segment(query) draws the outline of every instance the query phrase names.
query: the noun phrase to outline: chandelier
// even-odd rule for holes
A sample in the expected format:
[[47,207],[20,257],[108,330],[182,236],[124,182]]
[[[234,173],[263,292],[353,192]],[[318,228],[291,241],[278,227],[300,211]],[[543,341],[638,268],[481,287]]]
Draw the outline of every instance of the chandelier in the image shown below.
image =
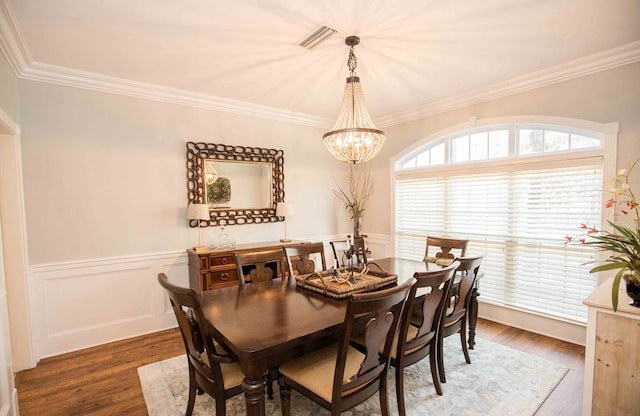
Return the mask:
[[340,112],[338,119],[332,130],[323,135],[323,142],[330,153],[339,161],[354,164],[369,161],[379,153],[385,140],[384,132],[375,127],[367,111],[360,81],[355,72],[357,65],[357,59],[354,52],[354,46],[360,44],[360,38],[356,36],[350,36],[345,39],[345,44],[350,46],[350,50],[347,65],[349,72],[349,76],[346,80],[346,84]]

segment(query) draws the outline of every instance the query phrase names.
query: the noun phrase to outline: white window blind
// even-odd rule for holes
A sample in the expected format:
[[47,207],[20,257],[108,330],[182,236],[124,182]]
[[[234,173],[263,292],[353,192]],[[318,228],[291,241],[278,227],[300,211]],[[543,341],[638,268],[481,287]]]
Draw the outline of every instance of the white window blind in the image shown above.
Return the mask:
[[396,177],[395,190],[395,244],[397,256],[416,259],[424,258],[426,235],[437,235],[469,238],[469,252],[487,251],[481,269],[484,273],[479,290],[482,300],[571,321],[586,322],[586,308],[581,301],[596,288],[597,276],[588,272],[592,265],[586,263],[595,259],[595,250],[584,246],[563,246],[565,235],[576,235],[581,222],[599,226],[601,215],[602,166],[591,159],[582,161],[574,159],[553,167],[539,168],[509,168],[507,172],[479,174],[462,174],[450,171],[405,179],[401,176]]

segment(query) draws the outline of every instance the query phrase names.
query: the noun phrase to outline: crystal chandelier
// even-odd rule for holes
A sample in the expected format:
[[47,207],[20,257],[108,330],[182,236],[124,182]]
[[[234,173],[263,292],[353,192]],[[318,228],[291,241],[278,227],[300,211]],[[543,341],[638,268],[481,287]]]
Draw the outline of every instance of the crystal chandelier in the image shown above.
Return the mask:
[[357,65],[357,59],[354,52],[354,46],[359,44],[360,40],[358,36],[350,36],[345,39],[345,44],[350,46],[350,50],[347,65],[350,72],[346,82],[340,113],[337,121],[332,130],[323,135],[323,142],[331,154],[339,161],[354,164],[368,161],[378,154],[385,140],[384,132],[376,128],[371,119],[367,110],[359,78],[355,73]]

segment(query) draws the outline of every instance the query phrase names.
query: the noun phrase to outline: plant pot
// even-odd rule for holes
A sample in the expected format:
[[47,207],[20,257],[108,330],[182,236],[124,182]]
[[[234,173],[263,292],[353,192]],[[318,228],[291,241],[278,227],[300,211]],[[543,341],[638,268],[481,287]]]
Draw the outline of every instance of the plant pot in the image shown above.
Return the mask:
[[631,275],[627,275],[623,276],[625,281],[626,285],[626,294],[633,300],[628,304],[635,307],[640,307],[640,283]]

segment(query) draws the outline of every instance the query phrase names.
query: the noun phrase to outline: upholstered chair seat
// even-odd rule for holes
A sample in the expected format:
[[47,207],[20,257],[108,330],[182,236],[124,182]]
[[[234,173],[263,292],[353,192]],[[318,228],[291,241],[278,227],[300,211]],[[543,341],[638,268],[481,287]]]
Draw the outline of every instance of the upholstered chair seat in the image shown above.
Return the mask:
[[[279,372],[293,381],[304,386],[311,391],[327,401],[331,401],[332,394],[334,370],[336,366],[338,351],[338,345],[334,344],[297,359],[290,361],[279,367]],[[348,383],[348,378],[357,373],[364,358],[364,354],[353,348],[348,349],[345,368],[345,378],[344,383]]]

